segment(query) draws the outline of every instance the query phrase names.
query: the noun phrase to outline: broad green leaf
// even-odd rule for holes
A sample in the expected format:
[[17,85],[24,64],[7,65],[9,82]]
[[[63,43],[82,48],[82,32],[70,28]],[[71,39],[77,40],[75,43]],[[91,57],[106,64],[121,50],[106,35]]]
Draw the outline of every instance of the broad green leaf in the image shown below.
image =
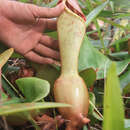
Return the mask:
[[27,102],[31,102],[38,101],[42,99],[48,95],[50,91],[50,85],[48,81],[44,80],[34,77],[28,77],[24,78],[21,78],[17,80],[16,79],[16,83],[23,94]]
[[12,104],[8,105],[0,106],[0,116],[6,115],[4,116],[8,115],[20,112],[30,111],[33,110],[46,109],[50,108],[65,107],[70,107],[72,106],[67,104],[61,103],[46,102],[39,102],[35,103],[26,103]]
[[11,48],[5,51],[1,54],[0,55],[0,68],[4,67],[3,66],[7,61],[10,57],[14,51],[14,50],[15,49]]
[[96,80],[96,73],[94,69],[90,68],[85,70],[84,70],[80,72],[80,75],[84,80],[87,86],[88,87],[92,86]]
[[100,13],[106,6],[109,2],[108,0],[101,5],[97,7],[89,13],[87,17],[85,18],[87,19],[86,22],[86,26],[88,26]]
[[[97,50],[97,49],[93,47],[87,38],[88,37],[85,37],[80,50],[79,61],[79,71],[82,71],[88,68],[93,68],[94,70],[98,69],[99,71],[102,66],[104,67],[104,65],[107,59],[107,57],[105,56]],[[98,78],[98,75],[97,76]]]
[[20,126],[24,125],[28,120],[29,122],[29,117],[33,117],[32,118],[36,116],[41,112],[37,111],[31,110],[33,111],[31,111],[27,112],[29,111],[19,112],[13,113],[8,115],[7,113],[6,117],[7,123],[12,126]]
[[119,81],[117,75],[116,69],[116,65],[113,61],[112,64],[110,66],[108,70],[106,79],[105,83],[105,87],[104,104],[104,117],[103,126],[103,130],[124,130],[124,113],[123,102],[121,94]]
[[[49,103],[45,102],[47,103],[43,102],[42,103],[40,102],[38,103],[26,103],[12,104],[8,105],[0,106],[1,110],[0,108],[0,115],[3,116],[3,115],[7,117],[6,118],[9,124],[10,123],[12,125],[22,125],[26,123],[26,122],[30,120],[31,117],[34,117],[40,114],[40,113],[44,113],[46,109],[50,108],[65,107],[69,107],[71,106],[66,104],[60,103],[55,103],[47,102]],[[42,111],[39,110],[42,109]]]
[[[88,68],[93,68],[97,73],[97,79],[100,79],[104,78],[104,72],[105,68],[108,68],[112,61],[107,57],[104,55],[91,45],[90,41],[86,38],[88,37],[85,37],[80,50],[79,61],[79,71],[82,71]],[[130,59],[125,59],[127,60],[119,61],[116,62],[117,66],[117,73],[119,74],[125,70],[125,69],[128,65],[129,62],[130,64]]]
[[36,71],[36,73],[37,71],[36,76],[42,79],[47,80],[50,84],[52,87],[54,84],[55,80],[59,77],[60,73],[61,72],[57,71],[58,70],[53,67],[49,65],[42,65],[30,62],[33,67]]

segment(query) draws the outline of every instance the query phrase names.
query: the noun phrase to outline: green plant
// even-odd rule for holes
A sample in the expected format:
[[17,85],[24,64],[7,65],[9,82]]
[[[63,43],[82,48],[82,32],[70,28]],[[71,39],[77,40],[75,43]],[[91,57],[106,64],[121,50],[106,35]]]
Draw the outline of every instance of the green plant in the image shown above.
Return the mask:
[[[14,88],[12,89],[21,97],[17,98],[14,94],[12,99],[8,100],[8,96],[3,90],[2,85],[1,88],[0,92],[1,96],[0,109],[0,114],[1,116],[5,116],[9,124],[14,125],[22,125],[29,121],[33,124],[36,129],[38,130],[39,128],[35,122],[33,118],[37,116],[41,113],[43,113],[46,111],[42,111],[42,112],[38,109],[43,109],[59,107],[70,107],[70,105],[66,105],[61,103],[58,103],[44,102],[43,98],[44,98],[49,94],[50,88],[50,84],[46,81],[38,78],[32,77],[28,77],[30,78],[23,78],[16,80],[16,83],[24,96],[24,98],[13,86],[13,85],[10,86]],[[1,74],[1,69],[3,66],[7,61],[13,52],[13,50],[12,48],[5,51],[5,52],[0,55],[0,76]],[[40,101],[41,102],[36,102],[36,101]],[[7,92],[10,91],[9,89]],[[1,81],[0,84],[1,85]]]
[[6,94],[4,94],[1,82],[1,70],[4,65],[10,57],[12,54],[14,50],[13,49],[12,47],[11,49],[9,49],[3,53],[1,54],[0,55],[0,98],[4,98],[2,97]]
[[[105,84],[105,88],[104,103],[104,117],[103,126],[103,130],[124,130],[124,110],[123,101],[121,95],[120,85],[119,80],[117,76],[116,69],[116,64],[114,63],[112,63],[109,68],[107,72],[106,80]],[[115,93],[116,91],[116,95],[115,97]]]

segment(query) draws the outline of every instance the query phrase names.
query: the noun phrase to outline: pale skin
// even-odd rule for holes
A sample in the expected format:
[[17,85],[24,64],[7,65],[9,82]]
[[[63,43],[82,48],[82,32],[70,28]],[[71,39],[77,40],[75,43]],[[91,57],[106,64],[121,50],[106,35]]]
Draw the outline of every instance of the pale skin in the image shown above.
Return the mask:
[[31,4],[27,4],[19,2],[6,0],[0,0],[0,40],[6,45],[15,49],[15,51],[21,54],[26,58],[34,62],[36,62],[42,64],[52,64],[59,60],[58,43],[58,41],[54,39],[43,33],[46,29],[56,30],[56,19],[51,19],[57,17],[63,12],[64,8],[64,4],[63,2],[53,8],[49,8],[39,7],[35,5]]

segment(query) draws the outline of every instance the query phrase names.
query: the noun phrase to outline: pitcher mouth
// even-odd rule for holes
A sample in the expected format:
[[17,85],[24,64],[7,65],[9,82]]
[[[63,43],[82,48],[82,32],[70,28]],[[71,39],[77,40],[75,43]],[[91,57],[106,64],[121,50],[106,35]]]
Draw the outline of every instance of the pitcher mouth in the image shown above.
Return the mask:
[[[84,21],[86,21],[86,17],[85,16],[82,12],[80,8],[76,2],[73,2],[73,0],[65,0],[65,3],[66,7],[74,13],[81,17]],[[58,4],[62,2],[64,0],[59,0]],[[72,1],[76,6],[76,8],[72,5]]]

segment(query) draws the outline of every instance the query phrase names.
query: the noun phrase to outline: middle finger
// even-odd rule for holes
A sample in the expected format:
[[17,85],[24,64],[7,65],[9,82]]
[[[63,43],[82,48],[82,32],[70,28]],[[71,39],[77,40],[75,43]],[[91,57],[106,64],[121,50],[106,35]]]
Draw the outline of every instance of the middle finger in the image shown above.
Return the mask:
[[61,59],[60,58],[60,55],[58,51],[54,50],[43,45],[39,43],[33,50],[41,55],[48,57],[53,58],[57,60]]

